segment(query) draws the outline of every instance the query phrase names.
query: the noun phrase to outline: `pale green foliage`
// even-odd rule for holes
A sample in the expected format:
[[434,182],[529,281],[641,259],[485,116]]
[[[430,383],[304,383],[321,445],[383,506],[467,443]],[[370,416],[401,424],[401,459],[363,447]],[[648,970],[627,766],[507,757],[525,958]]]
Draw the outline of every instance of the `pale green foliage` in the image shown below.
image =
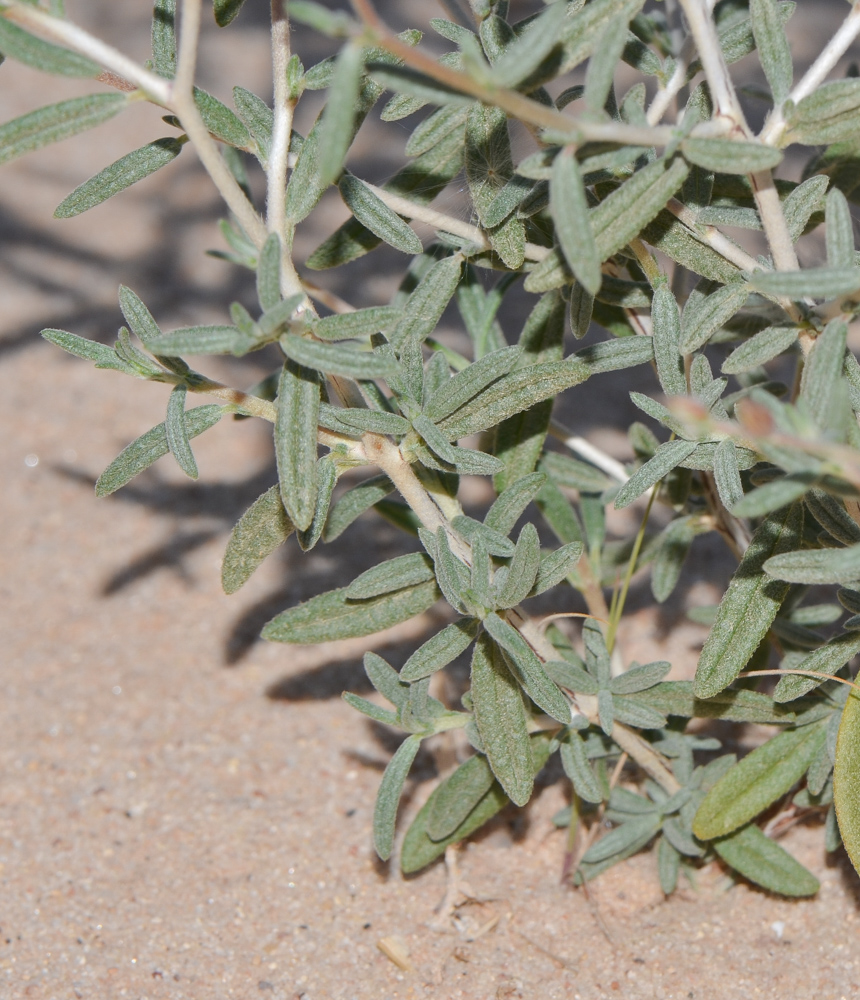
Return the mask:
[[[857,202],[860,83],[855,78],[799,81],[791,60],[792,2],[722,0],[707,23],[646,0],[557,0],[519,23],[504,0],[473,1],[470,25],[435,18],[431,24],[449,51],[428,59],[418,30],[392,35],[357,4],[354,15],[306,0],[291,0],[293,56],[277,70],[274,105],[236,86],[233,109],[187,81],[185,97],[169,87],[197,39],[177,36],[175,0],[156,0],[150,64],[130,68],[55,17],[50,42],[40,37],[37,4],[0,5],[0,54],[59,77],[131,73],[135,94],[104,92],[64,99],[0,125],[0,163],[97,127],[139,99],[153,98],[180,135],[141,144],[81,183],[55,210],[60,219],[86,212],[172,162],[187,142],[194,145],[233,214],[220,228],[230,248],[216,255],[255,271],[258,309],[232,303],[229,321],[164,331],[134,291],[119,289],[124,326],[113,348],[61,330],[43,330],[46,340],[98,366],[171,386],[165,421],[132,442],[98,479],[97,494],[111,494],[168,452],[190,478],[198,474],[191,441],[230,412],[271,422],[278,481],[251,505],[231,533],[223,563],[223,589],[232,594],[294,533],[301,550],[333,541],[372,510],[406,531],[410,548],[275,616],[262,633],[273,642],[314,643],[372,635],[443,605],[399,672],[373,652],[364,657],[368,679],[391,708],[349,693],[345,700],[371,719],[407,734],[384,772],[374,815],[374,843],[383,860],[394,851],[400,796],[423,739],[462,727],[475,753],[434,790],[404,837],[400,868],[416,872],[512,802],[525,807],[541,767],[558,750],[575,804],[559,822],[589,821],[582,803],[603,804],[612,828],[576,859],[575,881],[583,882],[655,841],[661,887],[672,893],[680,875],[715,855],[748,880],[791,897],[815,893],[817,880],[754,825],[763,812],[802,781],[795,807],[827,812],[826,846],[835,850],[840,828],[855,864],[860,863],[857,700],[839,683],[860,647],[860,367],[848,346],[848,323],[860,310],[860,272],[849,203]],[[738,566],[717,607],[694,612],[710,625],[694,681],[665,681],[670,664],[626,662],[616,640],[633,574],[650,563],[654,600],[684,599],[684,563],[709,531],[727,541]],[[630,455],[624,466],[553,422],[554,399],[568,391],[575,423],[579,384],[597,379],[610,407],[617,404],[610,373],[639,367],[632,401],[649,423],[629,427]],[[299,274],[349,264],[385,244],[410,257],[393,297],[356,310],[323,294],[338,312],[320,317]],[[739,762],[727,754],[703,765],[694,756],[720,743],[685,732],[691,718],[778,725],[781,731]],[[187,356],[247,353],[280,350],[280,364],[248,394],[219,384],[188,367]],[[769,118],[757,137],[744,121],[726,68],[756,50],[770,93]],[[385,156],[404,160],[381,186],[370,185],[355,137],[387,90],[381,121],[398,123]],[[351,217],[304,259],[294,259],[298,228],[334,186]],[[431,680],[459,658],[472,664],[460,711],[430,696]],[[536,623],[522,603],[542,593],[545,608],[588,615],[580,637]],[[325,106],[306,137],[292,130],[293,110],[306,90],[326,91]],[[722,225],[761,230],[772,257],[751,258],[721,231]],[[623,540],[608,534],[606,512],[635,504],[642,527]],[[462,475],[491,478],[496,500],[479,510],[460,488]],[[453,184],[468,192],[469,210],[451,217],[430,203]],[[749,689],[775,650],[788,671],[773,691]],[[311,29],[327,37],[330,55],[306,70],[299,58]],[[519,330],[505,301],[517,285],[536,298]],[[818,146],[800,178],[789,179],[788,145]],[[245,168],[267,174],[267,205],[251,205]],[[798,265],[792,246],[824,222],[826,257],[811,242]],[[215,21],[224,28],[240,14],[243,0],[215,0]],[[804,603],[808,585],[839,586],[839,602]],[[609,785],[623,745],[630,758],[623,788]],[[626,93],[616,92],[619,60],[640,77]],[[438,329],[458,316],[469,340],[453,341]],[[212,393],[227,404],[187,407],[189,393]],[[646,530],[655,506],[664,508],[660,532]],[[593,341],[571,353],[565,333]],[[365,551],[373,556],[372,519],[367,518]]]

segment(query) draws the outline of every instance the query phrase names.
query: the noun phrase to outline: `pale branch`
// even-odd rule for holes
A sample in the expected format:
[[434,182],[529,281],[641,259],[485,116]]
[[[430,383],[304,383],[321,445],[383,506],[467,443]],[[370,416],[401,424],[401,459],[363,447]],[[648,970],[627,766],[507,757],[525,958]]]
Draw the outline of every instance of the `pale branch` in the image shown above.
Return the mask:
[[4,0],[0,6],[0,16],[38,34],[42,37],[59,43],[69,49],[92,60],[140,89],[148,98],[165,107],[169,107],[171,94],[169,81],[139,65],[121,52],[68,21],[52,16],[45,11],[21,0]]
[[173,95],[192,95],[195,76],[201,22],[202,0],[182,0],[178,50],[176,71],[171,88]]
[[775,186],[771,169],[749,175],[761,222],[771,250],[776,270],[783,271],[797,270],[799,265],[778,192]]
[[577,435],[557,421],[553,419],[550,424],[550,434],[571,450],[622,484],[627,482],[630,477],[627,473],[622,463],[613,458],[583,437]]

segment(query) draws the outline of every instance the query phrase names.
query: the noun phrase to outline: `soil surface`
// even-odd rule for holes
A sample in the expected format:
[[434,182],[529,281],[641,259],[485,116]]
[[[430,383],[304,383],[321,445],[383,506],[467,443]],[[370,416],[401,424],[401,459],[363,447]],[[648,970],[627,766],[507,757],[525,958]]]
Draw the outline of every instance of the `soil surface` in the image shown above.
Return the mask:
[[[553,772],[527,810],[507,812],[453,858],[409,879],[375,859],[370,843],[377,782],[399,738],[355,713],[339,697],[343,689],[368,693],[360,656],[373,647],[398,665],[445,615],[440,609],[379,636],[312,647],[265,645],[256,636],[276,611],[352,578],[382,555],[404,551],[402,537],[376,519],[362,519],[337,544],[302,555],[292,541],[231,598],[220,590],[220,562],[229,529],[246,507],[275,481],[269,432],[254,421],[225,421],[196,444],[201,479],[189,482],[166,458],[116,496],[96,501],[92,483],[123,446],[163,418],[167,391],[75,360],[38,340],[47,325],[108,341],[121,323],[115,292],[121,281],[138,291],[164,326],[223,321],[230,300],[253,304],[253,278],[201,252],[222,245],[215,224],[221,209],[190,151],[162,173],[79,219],[56,222],[52,210],[71,189],[123,152],[170,132],[153,109],[139,106],[118,121],[4,167],[0,187],[0,404],[5,432],[0,439],[3,689],[0,705],[0,997],[16,998],[265,998],[274,1000],[431,997],[667,1000],[845,998],[860,996],[857,938],[860,882],[843,856],[825,856],[821,825],[795,826],[782,842],[822,880],[818,898],[794,903],[734,883],[715,865],[667,901],[659,891],[654,856],[645,853],[607,872],[586,893],[559,885],[566,834],[551,822],[567,799]],[[635,588],[621,640],[630,659],[671,658],[675,677],[692,675],[703,631],[683,618],[686,605],[713,602],[732,567],[716,543],[708,543],[685,572],[679,605],[656,611],[644,584]],[[225,98],[234,82],[268,95],[264,4],[253,1],[227,33],[206,30],[200,82]],[[623,457],[626,386],[604,384],[565,408],[565,420]],[[71,13],[141,60],[147,56],[147,4],[101,1],[70,4]],[[98,86],[50,79],[8,62],[0,71],[0,119]],[[384,303],[392,291],[386,256],[317,279],[359,304]],[[847,6],[801,0],[792,34],[799,51],[816,52]],[[442,744],[419,756],[401,812],[402,832],[453,758]],[[207,360],[205,371],[240,385],[252,385],[267,366],[256,357],[248,364]],[[379,152],[379,132],[371,128],[359,147],[370,179],[392,170],[400,151]],[[344,216],[336,197],[326,199],[299,248],[299,257]],[[444,12],[414,3],[400,5],[392,19],[398,28]],[[724,738],[742,748],[761,734],[732,730]],[[525,306],[515,304],[504,320],[513,337]],[[307,41],[306,64],[325,53]]]

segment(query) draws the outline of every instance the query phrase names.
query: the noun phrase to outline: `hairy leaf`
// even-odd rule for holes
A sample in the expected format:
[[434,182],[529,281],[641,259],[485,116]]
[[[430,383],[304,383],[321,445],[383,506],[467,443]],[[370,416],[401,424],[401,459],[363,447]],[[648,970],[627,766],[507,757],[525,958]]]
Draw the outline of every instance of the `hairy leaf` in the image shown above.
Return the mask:
[[294,530],[284,508],[278,485],[272,487],[256,500],[241,517],[232,531],[222,562],[222,585],[225,593],[231,594],[237,591],[250,577],[263,560],[283,543]]
[[750,881],[768,890],[785,896],[802,897],[815,895],[820,887],[817,879],[779,845],[769,838],[756,825],[749,825],[722,839],[715,841],[712,846],[726,864]]

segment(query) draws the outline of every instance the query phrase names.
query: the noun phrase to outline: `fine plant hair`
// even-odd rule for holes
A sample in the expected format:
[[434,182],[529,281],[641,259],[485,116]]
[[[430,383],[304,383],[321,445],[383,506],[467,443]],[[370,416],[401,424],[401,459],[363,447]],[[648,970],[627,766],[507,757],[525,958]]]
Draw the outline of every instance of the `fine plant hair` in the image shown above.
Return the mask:
[[[168,452],[188,476],[198,477],[191,441],[230,415],[271,423],[279,480],[242,515],[225,549],[222,585],[231,594],[293,533],[302,550],[336,542],[357,518],[383,517],[408,534],[411,552],[376,564],[348,584],[281,611],[262,630],[274,642],[311,643],[371,635],[446,603],[448,624],[413,651],[399,671],[372,651],[364,659],[368,678],[386,704],[345,693],[355,710],[406,735],[381,777],[372,828],[379,857],[392,856],[400,794],[423,740],[460,729],[464,761],[434,789],[398,845],[400,868],[416,872],[477,830],[510,802],[525,807],[550,756],[559,754],[572,804],[555,819],[570,830],[564,873],[579,885],[640,850],[653,846],[663,892],[714,858],[754,884],[787,896],[812,896],[819,883],[775,838],[797,819],[820,817],[827,851],[844,847],[860,863],[860,706],[849,672],[860,645],[860,365],[847,347],[848,325],[860,308],[860,268],[850,208],[860,200],[860,78],[834,74],[860,31],[860,2],[845,5],[843,22],[805,72],[796,70],[787,40],[795,3],[772,0],[555,0],[525,18],[509,0],[447,0],[430,47],[416,29],[394,34],[367,0],[341,11],[307,0],[271,1],[272,100],[236,86],[231,108],[194,85],[201,19],[214,5],[192,0],[155,0],[151,59],[143,66],[67,20],[61,0],[0,0],[0,53],[58,76],[94,79],[91,96],[67,98],[0,125],[0,163],[91,128],[143,99],[163,110],[169,134],[129,152],[72,191],[55,212],[66,219],[99,204],[193,149],[226,204],[224,264],[255,271],[258,309],[234,303],[224,323],[166,330],[130,287],[118,290],[124,325],[113,348],[55,328],[43,331],[46,340],[101,367],[172,386],[165,420],[128,445],[100,476],[95,492],[110,495]],[[633,576],[647,569],[655,603],[672,596],[694,539],[717,534],[738,565],[717,606],[694,611],[710,627],[693,681],[667,681],[669,662],[630,663],[617,640]],[[578,385],[623,369],[640,369],[643,389],[630,394],[643,419],[627,428],[633,460],[622,464],[553,418],[553,400],[564,393],[575,415]],[[360,308],[317,286],[311,272],[349,264],[386,244],[405,255],[394,297]],[[189,367],[188,355],[245,355],[269,345],[281,352],[277,369],[250,390],[223,384]],[[380,186],[360,177],[349,148],[374,107],[392,127],[389,138],[403,165]],[[293,256],[296,231],[334,185],[351,216],[304,260]],[[767,724],[775,734],[739,761],[690,720]],[[747,90],[765,114],[758,133],[748,120],[732,66],[755,51],[766,85]],[[434,674],[470,657],[470,684],[456,705],[442,703]],[[335,55],[307,68],[292,48],[295,29],[327,35]],[[483,518],[464,513],[460,477],[483,477],[496,497]],[[325,91],[326,104],[306,136],[293,129],[294,112],[306,91]],[[606,513],[638,502],[637,528],[627,539],[607,539]],[[530,314],[513,337],[497,320],[509,294],[530,296]],[[465,186],[469,209],[455,218],[433,206],[438,195]],[[456,349],[435,331],[450,305],[468,337]],[[244,0],[214,0],[215,21],[228,31]],[[758,231],[762,255],[754,256],[726,233],[738,227]],[[256,170],[266,178],[265,205],[255,204],[247,177]],[[529,600],[544,593],[555,613],[536,620]],[[802,239],[816,265],[800,268],[795,245]],[[782,161],[789,146],[802,169],[794,179]],[[566,344],[592,329],[590,345],[566,353]],[[195,393],[216,401],[189,407]]]

